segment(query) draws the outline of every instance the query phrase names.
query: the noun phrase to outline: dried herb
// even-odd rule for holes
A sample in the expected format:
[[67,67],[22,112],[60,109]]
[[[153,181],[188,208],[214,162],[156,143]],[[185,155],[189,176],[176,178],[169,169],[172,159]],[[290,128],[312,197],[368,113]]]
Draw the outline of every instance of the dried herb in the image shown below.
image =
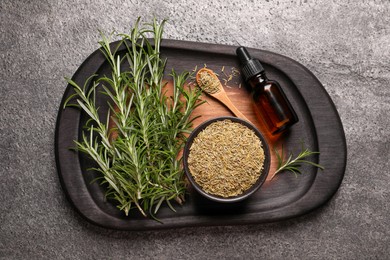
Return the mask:
[[213,94],[219,92],[220,90],[220,82],[209,73],[208,74],[207,70],[204,70],[200,71],[198,76],[199,80],[199,87],[204,91],[209,94]]
[[202,188],[207,193],[224,197],[232,197],[241,194],[250,188],[258,179],[261,174],[265,158],[264,152],[261,141],[254,131],[242,124],[227,119],[222,121],[217,121],[209,125],[197,135],[190,148],[190,152],[188,158],[188,164],[190,172],[194,179]]
[[308,149],[309,148],[304,148],[304,144],[302,142],[302,147],[301,151],[295,159],[293,159],[293,155],[291,153],[289,156],[285,161],[284,156],[284,150],[282,145],[281,154],[275,149],[275,153],[278,161],[277,169],[273,175],[271,177],[272,180],[276,175],[277,174],[283,171],[288,171],[292,172],[297,175],[302,173],[300,169],[298,168],[303,164],[309,164],[314,166],[322,170],[325,168],[319,164],[306,160],[303,159],[307,157],[314,154],[319,154],[319,152],[313,152]]
[[[230,82],[234,78],[240,75],[240,71],[236,68],[231,66],[230,73],[226,73],[226,70],[224,65],[221,69],[222,74],[223,72],[224,77],[223,79],[224,85],[228,87],[228,82]],[[241,86],[242,85],[238,82],[235,83],[238,84],[239,84],[239,89]]]
[[[97,166],[96,170],[101,173],[101,184],[108,184],[107,197],[115,201],[119,209],[124,211],[127,216],[132,208],[136,208],[145,216],[149,215],[153,217],[164,202],[174,210],[171,204],[172,199],[180,204],[184,202],[185,185],[184,174],[182,169],[180,153],[186,139],[185,134],[191,130],[192,120],[190,116],[193,110],[200,104],[198,101],[201,91],[196,88],[190,89],[184,86],[190,75],[187,71],[179,75],[172,71],[171,75],[173,79],[173,93],[171,97],[165,96],[163,78],[166,61],[160,57],[160,48],[165,20],[159,25],[155,19],[151,24],[139,25],[139,18],[129,34],[118,34],[122,39],[121,43],[126,45],[126,53],[117,53],[119,46],[112,48],[110,38],[102,34],[101,49],[111,67],[112,74],[108,76],[100,76],[88,90],[88,80],[82,88],[72,80],[67,79],[68,83],[73,86],[75,93],[69,97],[65,104],[76,98],[78,107],[90,117],[84,128],[81,140],[75,141],[78,151],[86,154],[96,162]],[[102,86],[103,93],[109,97],[109,104],[110,108],[107,119],[101,120],[95,100],[95,96]],[[114,127],[110,130],[109,121],[114,121]],[[116,137],[112,138],[111,134],[114,130]]]

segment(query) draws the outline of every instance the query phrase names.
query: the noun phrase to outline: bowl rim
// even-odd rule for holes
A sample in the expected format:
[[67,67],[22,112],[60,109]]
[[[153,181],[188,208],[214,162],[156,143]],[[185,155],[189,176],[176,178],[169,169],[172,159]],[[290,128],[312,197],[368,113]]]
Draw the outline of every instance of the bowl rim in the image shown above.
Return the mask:
[[[249,197],[255,193],[264,183],[268,175],[270,167],[271,160],[270,155],[270,151],[269,146],[264,136],[257,127],[250,122],[240,118],[229,116],[220,116],[222,117],[217,117],[207,120],[199,125],[192,131],[185,144],[183,151],[183,167],[186,175],[189,181],[196,191],[205,197],[213,201],[225,203],[229,203],[238,202],[243,200]],[[260,139],[262,143],[262,147],[264,151],[265,157],[261,174],[257,181],[247,190],[238,196],[230,197],[225,198],[225,197],[210,194],[204,191],[199,184],[197,184],[189,170],[188,161],[188,157],[190,153],[190,149],[194,140],[200,132],[204,130],[208,126],[213,123],[219,121],[223,121],[226,120],[230,120],[234,122],[240,123],[244,125],[255,132],[255,133]]]

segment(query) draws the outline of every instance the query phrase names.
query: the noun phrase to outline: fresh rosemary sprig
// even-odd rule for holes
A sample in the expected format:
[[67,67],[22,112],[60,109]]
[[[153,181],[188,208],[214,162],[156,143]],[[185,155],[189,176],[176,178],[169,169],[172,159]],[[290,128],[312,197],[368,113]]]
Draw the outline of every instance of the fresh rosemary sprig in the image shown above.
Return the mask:
[[[178,75],[172,69],[173,95],[169,97],[165,96],[163,77],[166,63],[160,56],[160,48],[165,20],[158,24],[156,20],[149,24],[139,25],[139,18],[129,34],[119,34],[122,39],[120,43],[126,45],[126,52],[118,53],[119,45],[115,47],[110,46],[111,38],[102,34],[101,49],[111,67],[112,75],[108,76],[91,75],[82,88],[70,79],[66,79],[76,92],[65,101],[65,106],[72,106],[71,100],[76,99],[78,107],[87,114],[90,118],[85,125],[81,140],[75,141],[77,150],[88,155],[98,165],[94,170],[101,173],[101,184],[108,184],[106,197],[116,201],[119,209],[123,210],[127,216],[131,208],[136,208],[145,216],[154,216],[164,202],[174,211],[171,201],[174,200],[180,204],[184,202],[185,186],[180,153],[186,140],[185,134],[191,131],[193,118],[189,117],[193,110],[202,103],[199,99],[201,91],[196,88],[185,87],[185,83],[191,75],[188,71]],[[99,108],[96,103],[96,94],[102,87],[103,93],[109,97],[109,109],[107,118],[102,121],[99,115]],[[94,76],[99,77],[93,83],[89,84]],[[114,127],[109,128],[110,122],[114,122]],[[153,38],[153,43],[148,39]]]
[[285,161],[284,156],[284,150],[282,145],[281,154],[275,149],[275,152],[278,163],[277,165],[277,169],[271,177],[272,180],[278,173],[279,173],[283,171],[288,171],[292,172],[296,175],[302,173],[300,169],[298,168],[303,164],[309,164],[319,168],[323,171],[324,167],[320,165],[310,161],[303,159],[311,155],[315,154],[319,154],[319,152],[315,152],[311,151],[307,148],[304,148],[304,144],[302,142],[302,147],[301,151],[296,158],[293,159],[293,155],[291,153]]

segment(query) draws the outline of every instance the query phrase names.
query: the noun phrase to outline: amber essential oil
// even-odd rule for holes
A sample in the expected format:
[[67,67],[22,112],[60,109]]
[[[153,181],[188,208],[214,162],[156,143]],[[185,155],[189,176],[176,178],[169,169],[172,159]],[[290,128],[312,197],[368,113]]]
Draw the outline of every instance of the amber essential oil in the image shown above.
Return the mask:
[[273,136],[286,130],[294,124],[298,122],[298,117],[278,82],[268,79],[263,67],[258,59],[253,59],[244,47],[239,47],[236,51],[242,65],[242,71],[244,79],[252,88],[252,92],[253,104],[256,115],[265,123],[269,131]]

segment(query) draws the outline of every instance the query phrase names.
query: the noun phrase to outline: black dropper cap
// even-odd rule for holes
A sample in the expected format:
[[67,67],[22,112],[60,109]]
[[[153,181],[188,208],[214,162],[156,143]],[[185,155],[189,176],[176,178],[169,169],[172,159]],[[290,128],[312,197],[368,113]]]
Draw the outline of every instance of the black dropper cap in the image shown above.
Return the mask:
[[253,59],[250,55],[245,47],[239,47],[236,49],[236,53],[239,59],[242,66],[242,71],[245,81],[247,81],[252,77],[264,71],[263,67],[258,59]]

